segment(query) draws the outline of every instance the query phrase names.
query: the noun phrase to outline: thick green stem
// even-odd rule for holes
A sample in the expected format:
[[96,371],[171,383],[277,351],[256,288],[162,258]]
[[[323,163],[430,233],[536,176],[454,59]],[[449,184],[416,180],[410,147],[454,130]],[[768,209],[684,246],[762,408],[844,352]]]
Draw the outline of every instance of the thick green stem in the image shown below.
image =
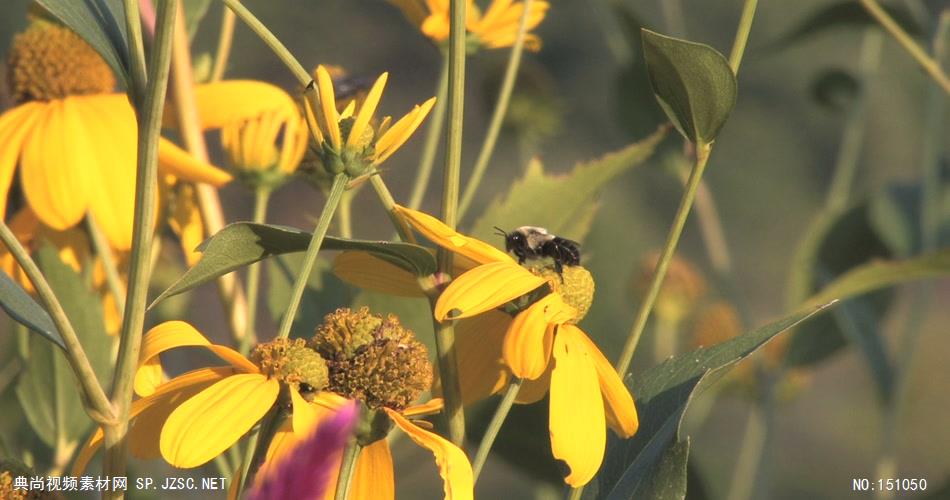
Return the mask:
[[[247,354],[251,345],[256,342],[256,318],[258,306],[261,268],[261,263],[250,264],[247,273],[247,298],[246,329],[239,346],[240,352]],[[255,202],[252,221],[256,223],[263,223],[266,219],[268,204],[272,190],[268,187],[258,187],[255,191]]]
[[447,106],[448,72],[449,65],[447,57],[443,52],[442,62],[437,91],[437,99],[429,123],[417,174],[409,200],[408,207],[417,210],[421,205],[429,184],[440,140],[443,132]]
[[138,0],[123,0],[128,47],[128,58],[130,66],[130,82],[129,94],[134,105],[138,107],[146,91],[146,86],[148,79],[146,71],[146,65],[140,13]]
[[344,238],[352,238],[352,202],[357,190],[353,189],[344,193],[337,213],[340,236]]
[[875,0],[858,0],[867,11],[898,43],[915,61],[942,89],[945,93],[950,94],[950,80],[937,61],[933,58],[908,34],[900,26]]
[[343,450],[343,455],[336,486],[335,496],[335,500],[345,500],[348,498],[358,456],[362,448],[355,438],[351,438]]
[[617,372],[623,375],[627,373],[636,348],[659,293],[671,260],[674,254],[687,219],[700,181],[706,166],[712,146],[708,145],[698,145],[696,153],[696,160],[691,172],[682,198],[664,246],[648,291],[638,311],[632,328],[616,366]]
[[[448,127],[442,203],[442,221],[453,230],[457,226],[462,138],[466,46],[465,35],[465,19],[466,9],[464,0],[452,0],[450,6],[449,69],[448,96]],[[447,421],[449,438],[455,445],[461,445],[464,439],[465,425],[458,376],[457,356],[455,346],[454,321],[435,322],[435,338],[445,403],[444,414]],[[437,257],[440,272],[450,276],[452,268],[453,254],[440,247]]]
[[737,75],[746,46],[751,29],[757,4],[757,0],[745,0],[742,12],[730,54],[729,61],[730,66]]
[[214,59],[214,65],[209,80],[213,83],[222,79],[226,69],[232,45],[235,25],[235,15],[233,11],[228,8],[223,10],[218,42]]
[[94,218],[91,212],[86,215],[86,222],[93,248],[102,263],[104,271],[107,286],[114,297],[118,310],[125,310],[126,290],[120,278],[114,254],[104,234]]
[[523,382],[522,378],[516,378],[510,383],[489,424],[482,439],[472,464],[474,479],[476,482],[485,463],[489,455],[492,446],[499,433],[504,422],[509,413]]
[[[129,277],[129,288],[120,337],[120,345],[112,392],[112,403],[116,410],[118,423],[105,429],[105,449],[104,474],[108,476],[125,476],[126,438],[131,400],[133,375],[138,364],[142,337],[150,270],[149,264],[153,240],[152,222],[155,218],[157,187],[158,146],[169,73],[173,35],[177,6],[174,0],[161,0],[158,4],[156,19],[156,34],[149,62],[148,84],[138,114],[139,120],[134,219]],[[122,492],[113,492],[118,498]]]
[[326,233],[350,179],[346,174],[340,173],[335,177],[324,206],[315,228],[302,265],[295,280],[289,305],[283,317],[276,338],[287,338],[296,315],[305,289]]
[[465,187],[458,211],[458,218],[462,219],[471,203],[484,175],[494,150],[509,105],[510,99],[517,77],[523,52],[525,36],[532,0],[524,0],[523,9],[515,42],[511,49],[508,62],[499,93],[486,135],[472,172]]

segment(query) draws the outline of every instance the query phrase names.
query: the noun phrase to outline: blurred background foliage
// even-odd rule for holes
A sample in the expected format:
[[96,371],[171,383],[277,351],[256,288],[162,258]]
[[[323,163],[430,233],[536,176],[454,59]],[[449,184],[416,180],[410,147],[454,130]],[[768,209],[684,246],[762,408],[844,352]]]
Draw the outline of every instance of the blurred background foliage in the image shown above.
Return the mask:
[[[803,0],[795,2],[760,2],[741,73],[737,106],[718,138],[706,176],[722,219],[749,328],[781,315],[788,305],[788,275],[799,243],[823,205],[846,124],[862,92],[865,100],[863,143],[848,212],[827,233],[819,252],[833,275],[867,259],[917,253],[915,215],[902,207],[916,206],[929,81],[890,39],[884,40],[878,69],[868,81],[860,78],[859,57],[866,24],[844,10],[831,15],[832,0]],[[892,364],[910,315],[921,315],[918,347],[906,379],[896,435],[899,477],[927,479],[932,490],[950,478],[950,428],[945,423],[950,407],[950,343],[948,339],[950,285],[944,280],[932,289],[931,307],[922,313],[910,307],[914,283],[848,304],[869,309],[876,345],[848,344],[838,351],[814,345],[831,337],[826,331],[793,352],[806,368],[797,375],[795,386],[778,404],[770,446],[767,489],[757,492],[769,498],[838,498],[850,491],[851,478],[874,478],[889,368],[869,370],[866,353],[874,351],[884,365]],[[576,164],[617,150],[650,134],[663,119],[646,80],[636,34],[639,26],[705,43],[728,54],[742,1],[682,0],[681,18],[661,8],[661,0],[628,0],[621,2],[555,2],[537,31],[545,43],[540,53],[526,53],[508,120],[482,188],[461,227],[471,229],[481,212],[523,175],[531,158],[538,158],[547,172],[565,173]],[[380,0],[246,2],[305,65],[338,64],[357,77],[391,73],[383,112],[397,112],[434,94],[439,70],[439,53],[389,4]],[[582,326],[610,357],[616,357],[631,324],[639,298],[634,285],[644,258],[661,245],[680,195],[681,138],[672,135],[646,164],[615,177],[594,202],[599,206],[584,243],[585,263],[597,279],[597,299]],[[687,420],[692,440],[690,497],[723,498],[728,489],[750,407],[748,391],[722,391],[704,394]],[[478,496],[557,498],[561,490],[547,453],[533,448],[546,445],[545,402],[516,410],[495,447],[505,458],[493,455],[478,486]],[[425,303],[353,290],[329,273],[326,260],[314,277],[298,326],[303,334],[326,312],[351,301],[400,314],[431,347],[431,325]],[[481,142],[508,51],[485,51],[468,60],[463,181]],[[152,325],[164,319],[187,319],[214,341],[226,341],[225,322],[212,285],[164,302],[148,319]],[[261,42],[240,24],[226,78],[265,79],[292,91],[295,82]],[[433,467],[405,465],[430,460],[421,449],[401,443],[394,448],[400,498],[438,498],[441,487]],[[321,195],[300,181],[276,191],[269,221],[311,229]],[[289,257],[271,261],[264,273],[266,299],[261,305],[262,338],[272,335],[295,262]],[[8,360],[16,351],[14,335],[0,334],[1,424],[5,440],[23,423],[11,385]],[[364,190],[353,205],[354,237],[387,239],[393,230],[372,194]],[[398,202],[408,198],[423,140],[417,137],[388,163],[384,175]],[[715,280],[693,216],[677,253],[710,281],[708,301],[728,295]],[[927,44],[941,1],[891,2]],[[214,49],[222,7],[214,2],[195,35],[193,52],[196,65]],[[24,27],[27,0],[6,0],[0,16],[0,49],[4,54],[13,34]],[[236,182],[221,191],[229,220],[250,219],[251,194]],[[155,277],[155,291],[163,289],[183,272],[184,264],[164,257]],[[485,425],[494,402],[470,411],[472,433]],[[440,180],[437,174],[422,208],[437,212]],[[634,362],[634,373],[655,363],[646,347]],[[168,358],[172,370],[193,366],[187,355]],[[169,474],[165,465],[150,462],[140,474]],[[946,173],[947,143],[943,140],[942,167]],[[836,329],[828,315],[822,328]],[[507,228],[509,220],[486,221]],[[683,327],[681,346],[690,345]],[[648,329],[645,347],[655,340]]]

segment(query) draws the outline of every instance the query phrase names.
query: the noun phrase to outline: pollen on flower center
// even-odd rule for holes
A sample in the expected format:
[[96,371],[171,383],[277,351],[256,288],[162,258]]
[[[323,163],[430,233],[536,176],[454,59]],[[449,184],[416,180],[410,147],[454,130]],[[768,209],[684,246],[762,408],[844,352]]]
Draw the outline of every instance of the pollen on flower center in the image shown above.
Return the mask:
[[327,316],[311,341],[311,346],[326,358],[330,370],[328,389],[345,397],[362,401],[371,409],[388,408],[398,410],[404,409],[431,385],[432,368],[428,360],[426,347],[414,338],[414,334],[402,326],[397,318],[391,315],[385,319],[380,316],[370,314],[366,307],[358,311],[342,308]]
[[8,72],[14,99],[18,103],[37,100],[44,101],[63,98],[72,95],[82,95],[111,92],[115,86],[115,79],[109,67],[93,48],[71,30],[42,20],[33,21],[26,31],[15,36],[8,57]]
[[533,273],[547,280],[549,285],[553,292],[559,294],[565,302],[577,310],[577,316],[571,323],[579,322],[585,317],[591,306],[595,289],[595,283],[590,272],[581,266],[565,266],[559,275],[551,266],[536,266],[528,269]]
[[298,389],[305,387],[309,390],[320,390],[326,387],[328,380],[328,367],[326,361],[302,339],[288,339],[280,338],[267,343],[258,345],[251,353],[250,360],[259,366],[262,374],[273,377]]

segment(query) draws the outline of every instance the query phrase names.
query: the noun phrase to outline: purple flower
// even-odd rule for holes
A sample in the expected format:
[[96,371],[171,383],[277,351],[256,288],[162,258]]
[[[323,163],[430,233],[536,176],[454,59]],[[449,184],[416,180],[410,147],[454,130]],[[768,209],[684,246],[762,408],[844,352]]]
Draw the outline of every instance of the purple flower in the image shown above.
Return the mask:
[[268,475],[259,479],[247,498],[251,500],[277,500],[282,499],[305,500],[315,500],[323,498],[326,489],[331,481],[331,475],[337,472],[336,464],[356,421],[358,412],[356,403],[350,400],[331,417],[321,421],[317,429],[299,443],[288,455],[284,457]]

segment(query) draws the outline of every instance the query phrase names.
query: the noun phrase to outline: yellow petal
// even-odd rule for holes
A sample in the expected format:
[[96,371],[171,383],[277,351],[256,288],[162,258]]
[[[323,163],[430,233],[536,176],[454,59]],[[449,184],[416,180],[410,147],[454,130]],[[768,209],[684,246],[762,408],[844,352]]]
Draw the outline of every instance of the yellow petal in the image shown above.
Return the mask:
[[621,437],[626,438],[632,437],[638,429],[638,417],[633,398],[629,391],[611,364],[586,334],[574,325],[565,325],[561,328],[569,328],[577,330],[574,336],[586,345],[588,351],[592,356],[597,373],[606,411],[607,424]]
[[395,210],[397,214],[417,231],[433,243],[481,264],[492,262],[507,262],[514,263],[513,259],[506,253],[489,244],[475,238],[464,235],[455,231],[436,218],[423,212],[396,205]]
[[299,392],[291,387],[289,391],[291,395],[292,403],[292,428],[294,432],[305,435],[309,433],[316,425],[320,416],[320,410],[316,405],[312,405],[302,398]]
[[[195,99],[198,117],[203,128],[220,128],[228,124],[253,118],[265,112],[276,110],[292,110],[296,106],[292,98],[280,88],[265,82],[249,80],[229,80],[195,86]],[[163,122],[164,127],[176,127],[178,120],[173,107],[169,107],[165,110]]]
[[444,402],[442,398],[434,398],[424,403],[415,405],[408,407],[401,412],[402,415],[406,417],[411,417],[436,414],[440,412],[444,406]]
[[354,251],[345,251],[336,256],[333,266],[334,274],[344,281],[361,288],[377,291],[392,295],[407,297],[424,297],[425,295],[420,286],[417,277],[412,273],[404,269],[374,256],[366,252]]
[[162,456],[173,466],[181,468],[191,468],[204,464],[230,447],[268,412],[276,400],[280,389],[280,383],[275,379],[271,379],[259,374],[238,374],[219,381],[185,402],[172,412],[162,429],[160,443]]
[[347,140],[347,146],[354,148],[362,136],[363,132],[376,110],[384,89],[388,77],[388,73],[383,73],[376,81],[368,93],[362,104],[353,124]]
[[381,439],[361,449],[356,463],[351,485],[349,498],[356,499],[389,500],[395,497],[394,482],[394,473],[393,460],[387,439]]
[[21,154],[24,141],[31,131],[38,117],[42,117],[44,104],[37,102],[31,102],[16,107],[0,115],[0,217],[6,216],[7,199],[17,162]]
[[161,365],[155,361],[159,354],[173,348],[191,346],[198,346],[207,348],[236,368],[239,372],[254,373],[259,373],[259,368],[238,352],[226,347],[212,344],[191,325],[182,321],[168,321],[158,325],[147,332],[143,340],[139,358],[141,367],[135,375],[134,386],[135,392],[141,396],[150,395],[161,381]]
[[549,391],[551,384],[551,374],[555,363],[549,363],[547,369],[543,372],[541,376],[534,380],[524,379],[521,387],[514,401],[519,404],[531,404],[541,400]]
[[341,134],[339,127],[339,116],[336,108],[334,88],[331,77],[324,66],[320,64],[316,71],[320,102],[321,106],[319,111],[318,118],[328,137],[333,148],[338,151],[342,145]]
[[[337,401],[333,400],[332,408],[313,403],[307,403],[300,398],[298,394],[295,398],[291,390],[294,412],[292,417],[284,420],[271,442],[266,453],[266,458],[259,470],[255,480],[266,477],[272,473],[280,463],[282,459],[296,447],[299,442],[309,437],[323,419],[332,416],[338,406]],[[318,400],[326,392],[317,396]],[[345,403],[345,399],[341,402]]]
[[392,420],[392,421],[416,443],[432,452],[444,483],[445,500],[469,500],[473,498],[473,492],[474,484],[471,466],[464,452],[450,442],[438,435],[427,431],[413,424],[398,413],[388,408],[383,408]]
[[435,318],[440,321],[470,317],[496,308],[514,299],[522,296],[545,284],[546,280],[535,275],[524,268],[510,261],[502,261],[485,264],[468,271],[452,281],[439,297],[434,310]]
[[500,391],[507,385],[509,377],[508,370],[502,359],[502,345],[505,333],[513,318],[501,311],[489,311],[484,314],[458,322],[455,329],[458,360],[459,382],[463,404],[468,405],[483,400]]
[[[234,373],[230,368],[206,368],[188,372],[166,383],[150,396],[133,401],[130,408],[130,418],[134,418],[146,411],[161,408],[168,408],[169,412],[177,406],[176,395],[180,392],[188,392],[193,387],[206,387],[210,384]],[[102,444],[104,434],[102,428],[98,428],[90,437],[82,447],[73,465],[72,476],[81,476],[87,467],[89,462]],[[147,444],[139,441],[152,439],[157,442],[160,428],[156,429],[154,435],[146,435],[147,425],[136,431],[133,426],[129,436],[131,449],[144,450]]]
[[356,99],[351,99],[340,114],[339,116],[341,120],[352,117],[356,107]]
[[46,104],[27,138],[24,142],[20,165],[21,184],[27,201],[42,222],[53,228],[61,230],[71,227],[81,220],[88,208],[89,185],[99,172],[90,145],[89,132],[79,113],[75,112],[74,105],[68,99],[52,101]]
[[504,338],[503,354],[505,362],[515,376],[528,379],[536,379],[545,371],[549,363],[556,325],[549,322],[548,317],[552,314],[548,311],[557,306],[557,302],[564,303],[557,294],[548,294],[515,316]]
[[204,224],[195,198],[196,194],[193,186],[187,184],[180,186],[174,207],[169,220],[169,225],[174,233],[178,235],[180,243],[187,264],[190,268],[197,263],[202,254],[195,249],[205,240]]
[[159,159],[159,167],[162,172],[174,175],[183,180],[200,183],[204,183],[219,187],[231,181],[233,177],[226,172],[208,163],[199,160],[168,140],[160,138],[158,151]]
[[405,117],[396,123],[383,134],[377,142],[376,149],[376,157],[373,163],[377,165],[383,162],[403,145],[411,136],[428,115],[435,103],[437,98],[433,97],[418,106]]
[[592,479],[602,463],[606,444],[605,415],[596,368],[592,356],[583,340],[578,338],[574,329],[568,328],[558,331],[554,344],[553,355],[555,362],[551,377],[549,417],[549,426],[553,455],[567,464],[571,472],[564,481],[573,487],[584,485]]

